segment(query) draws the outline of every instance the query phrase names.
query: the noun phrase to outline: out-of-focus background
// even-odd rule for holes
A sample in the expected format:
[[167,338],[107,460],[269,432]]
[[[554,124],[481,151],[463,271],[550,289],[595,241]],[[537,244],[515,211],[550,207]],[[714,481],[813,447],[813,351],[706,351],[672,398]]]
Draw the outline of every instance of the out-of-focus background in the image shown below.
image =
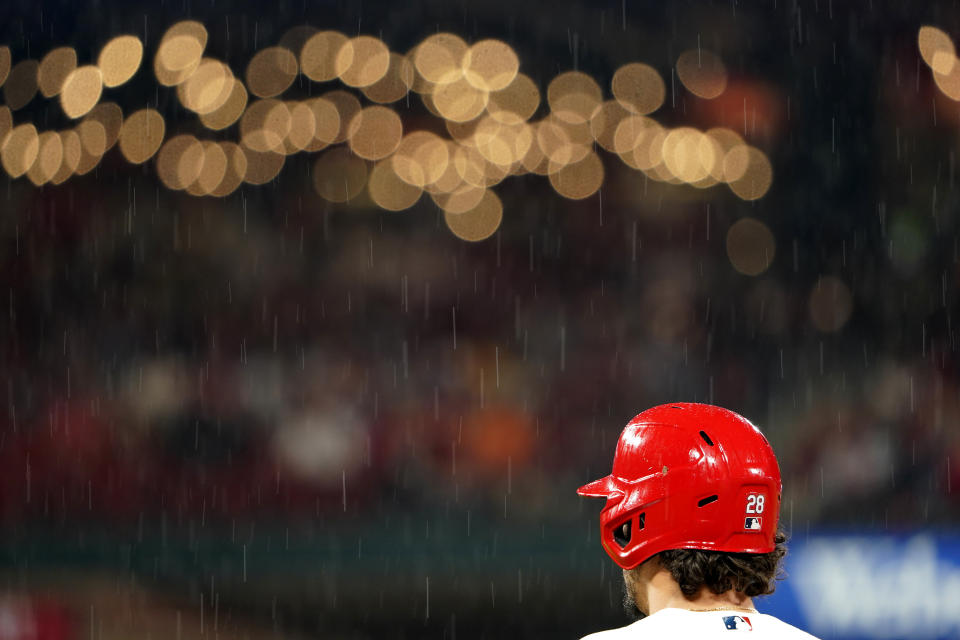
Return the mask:
[[571,638],[623,623],[620,576],[596,540],[599,503],[578,498],[574,488],[607,472],[619,430],[639,410],[668,401],[712,401],[755,420],[773,443],[784,474],[782,523],[793,539],[786,580],[760,607],[826,638],[960,638],[960,379],[958,375],[960,68],[954,47],[960,13],[952,2],[794,0],[648,3],[584,0],[393,3],[384,1],[154,2],[8,0],[0,10],[0,393],[0,638]]

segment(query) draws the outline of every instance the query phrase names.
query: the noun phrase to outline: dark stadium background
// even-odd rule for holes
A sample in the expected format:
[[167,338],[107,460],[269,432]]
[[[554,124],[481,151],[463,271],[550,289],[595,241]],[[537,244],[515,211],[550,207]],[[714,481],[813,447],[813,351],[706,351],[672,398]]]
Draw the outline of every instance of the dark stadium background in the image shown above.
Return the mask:
[[[493,37],[510,45],[543,96],[552,78],[571,69],[593,76],[609,100],[613,72],[631,61],[654,66],[665,80],[666,101],[652,116],[665,127],[732,127],[770,159],[774,182],[762,198],[745,202],[723,184],[706,189],[655,182],[604,151],[602,191],[582,200],[563,198],[542,175],[511,176],[496,186],[504,217],[494,236],[474,244],[454,236],[428,197],[403,212],[384,211],[366,197],[345,205],[323,201],[311,186],[316,154],[291,155],[275,180],[218,198],[192,196],[163,186],[153,162],[133,166],[114,148],[93,172],[53,186],[0,177],[0,387],[6,407],[0,418],[0,612],[18,623],[0,627],[0,638],[169,637],[388,638],[571,637],[622,624],[620,573],[601,550],[595,531],[600,504],[576,497],[575,487],[608,472],[616,437],[627,420],[646,407],[670,401],[709,401],[740,412],[762,427],[779,455],[784,481],[782,522],[799,548],[819,535],[836,535],[852,564],[874,562],[870,547],[908,554],[933,543],[938,574],[897,579],[906,592],[937,588],[926,580],[957,575],[960,510],[960,385],[957,335],[959,106],[939,89],[917,46],[923,24],[960,35],[960,10],[951,2],[784,0],[753,2],[500,1],[15,2],[0,6],[0,45],[9,45],[14,63],[68,45],[88,64],[109,39],[128,32],[145,42],[143,63],[132,80],[103,94],[128,113],[147,106],[161,112],[169,132],[236,140],[236,127],[212,135],[153,77],[153,56],[165,29],[182,20],[200,20],[210,33],[206,49],[240,76],[253,55],[299,25],[374,36],[401,54],[436,32],[454,32],[469,43]],[[673,71],[679,55],[699,47],[720,56],[729,78],[725,94],[710,101],[690,93]],[[761,221],[773,235],[772,258],[756,276],[735,269],[727,232],[744,217]],[[960,622],[936,618],[955,606],[944,600],[943,609],[918,609],[903,637],[958,637]],[[73,126],[58,104],[39,95],[13,117],[40,130]],[[392,105],[408,129],[436,127],[436,119],[414,94]],[[282,99],[301,99],[334,88],[299,78]],[[871,614],[870,583],[852,581],[849,605]],[[870,620],[831,637],[864,637],[880,623]]]

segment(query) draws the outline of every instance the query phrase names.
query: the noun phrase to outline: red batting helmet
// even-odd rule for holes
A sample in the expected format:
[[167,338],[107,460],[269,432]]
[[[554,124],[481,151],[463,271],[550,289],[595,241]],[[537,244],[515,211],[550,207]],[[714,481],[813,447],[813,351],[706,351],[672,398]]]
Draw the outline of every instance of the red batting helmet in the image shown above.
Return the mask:
[[618,441],[611,474],[577,489],[580,495],[607,498],[607,503],[600,516],[602,545],[618,566],[630,570],[658,552],[673,549],[696,549],[727,552],[762,553],[774,551],[780,504],[781,476],[773,450],[759,430],[742,416],[722,408],[706,404],[680,403],[654,407],[637,415],[627,424]]

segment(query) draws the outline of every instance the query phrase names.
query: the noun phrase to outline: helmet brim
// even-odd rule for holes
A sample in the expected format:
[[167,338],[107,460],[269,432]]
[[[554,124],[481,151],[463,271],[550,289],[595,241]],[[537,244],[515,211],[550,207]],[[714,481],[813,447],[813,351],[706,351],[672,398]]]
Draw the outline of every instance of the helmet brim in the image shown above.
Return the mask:
[[608,497],[612,495],[623,493],[616,480],[612,475],[609,475],[577,488],[577,493],[582,496],[591,497]]

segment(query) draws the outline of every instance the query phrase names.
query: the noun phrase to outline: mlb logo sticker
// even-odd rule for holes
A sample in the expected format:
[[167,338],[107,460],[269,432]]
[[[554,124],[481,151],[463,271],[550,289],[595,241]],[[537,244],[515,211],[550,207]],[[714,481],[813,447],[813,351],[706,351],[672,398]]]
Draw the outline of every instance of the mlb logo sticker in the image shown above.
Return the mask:
[[724,616],[722,619],[727,630],[752,631],[752,625],[748,617],[742,616]]
[[761,530],[761,517],[746,517],[744,527],[745,530]]

